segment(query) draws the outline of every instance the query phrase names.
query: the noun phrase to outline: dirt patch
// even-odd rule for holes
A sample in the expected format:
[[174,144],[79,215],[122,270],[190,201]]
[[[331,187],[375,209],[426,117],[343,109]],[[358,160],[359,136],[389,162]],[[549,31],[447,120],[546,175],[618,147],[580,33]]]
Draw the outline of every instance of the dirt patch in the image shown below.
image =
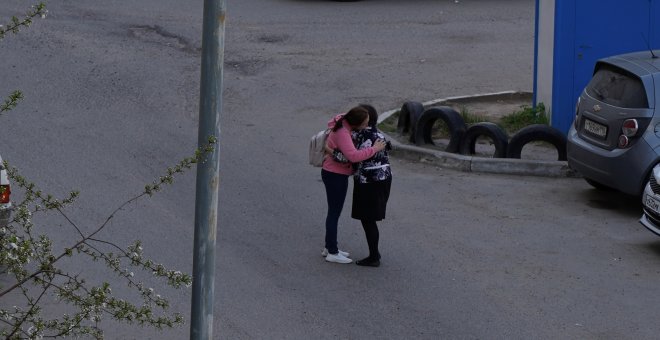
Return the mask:
[[518,111],[524,106],[532,107],[532,94],[527,92],[516,92],[512,93],[489,95],[449,99],[439,102],[432,106],[448,106],[453,108],[460,113],[466,111],[472,114],[487,117],[496,122],[503,116]]

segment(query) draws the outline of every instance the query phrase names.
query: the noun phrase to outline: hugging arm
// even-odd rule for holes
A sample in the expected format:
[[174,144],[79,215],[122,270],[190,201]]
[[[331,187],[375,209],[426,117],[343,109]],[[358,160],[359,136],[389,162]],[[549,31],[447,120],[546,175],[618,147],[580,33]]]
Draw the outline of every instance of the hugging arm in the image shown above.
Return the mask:
[[344,155],[340,150],[336,149],[332,151],[332,158],[336,161],[340,163],[350,163],[350,162]]

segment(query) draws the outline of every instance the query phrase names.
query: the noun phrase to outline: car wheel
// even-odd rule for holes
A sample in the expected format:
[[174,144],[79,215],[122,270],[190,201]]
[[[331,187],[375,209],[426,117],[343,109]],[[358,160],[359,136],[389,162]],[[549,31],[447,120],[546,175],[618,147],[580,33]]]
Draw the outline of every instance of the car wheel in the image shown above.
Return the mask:
[[521,153],[524,146],[528,143],[534,141],[542,141],[552,144],[557,149],[558,155],[558,160],[563,161],[567,161],[567,153],[566,146],[567,140],[565,135],[558,130],[550,126],[542,124],[533,124],[535,125],[530,125],[518,131],[511,139],[508,146],[507,153],[507,158],[521,158]]
[[598,190],[606,191],[610,191],[614,190],[614,189],[608,186],[594,180],[587,178],[585,178],[585,181],[593,187]]
[[506,157],[508,141],[508,137],[504,131],[497,125],[489,122],[483,122],[471,125],[467,130],[460,146],[460,153],[466,155],[474,155],[477,139],[482,136],[490,138],[495,146],[495,151],[492,158],[502,158]]
[[431,108],[423,112],[416,124],[415,131],[415,144],[420,145],[424,143],[435,145],[435,144],[432,138],[432,132],[433,124],[440,118],[448,127],[450,135],[450,139],[445,151],[455,153],[459,151],[460,144],[466,132],[466,125],[461,115],[452,108],[442,106],[440,107]]

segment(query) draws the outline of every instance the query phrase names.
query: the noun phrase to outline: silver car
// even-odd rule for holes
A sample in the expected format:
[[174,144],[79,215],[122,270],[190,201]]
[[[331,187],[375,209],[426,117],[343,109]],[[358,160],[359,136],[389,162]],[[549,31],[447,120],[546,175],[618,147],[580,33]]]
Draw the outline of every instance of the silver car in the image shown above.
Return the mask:
[[8,223],[11,217],[12,206],[10,198],[11,194],[11,189],[6,170],[4,168],[2,159],[0,156],[0,228],[4,228]]
[[642,200],[643,208],[643,214],[639,222],[648,229],[658,235],[660,235],[660,166],[655,166],[649,181],[645,187]]
[[651,169],[660,162],[660,115],[655,115],[656,98],[660,98],[660,87],[654,84],[660,84],[660,60],[653,51],[644,51],[615,56],[599,60],[595,66],[593,77],[582,92],[577,102],[575,119],[567,137],[567,156],[569,166],[577,171],[592,185],[598,188],[612,188],[639,197],[650,179]]

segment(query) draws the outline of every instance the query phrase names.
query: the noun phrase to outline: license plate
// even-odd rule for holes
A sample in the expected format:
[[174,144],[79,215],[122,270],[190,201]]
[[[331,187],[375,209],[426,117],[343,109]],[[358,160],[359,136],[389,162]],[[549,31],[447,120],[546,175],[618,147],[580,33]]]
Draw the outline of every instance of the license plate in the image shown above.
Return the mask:
[[653,211],[660,214],[660,201],[659,201],[653,197],[645,194],[644,202],[644,206]]
[[600,124],[588,119],[585,119],[584,130],[585,130],[590,133],[602,138],[605,138],[607,134],[607,127],[604,125]]

